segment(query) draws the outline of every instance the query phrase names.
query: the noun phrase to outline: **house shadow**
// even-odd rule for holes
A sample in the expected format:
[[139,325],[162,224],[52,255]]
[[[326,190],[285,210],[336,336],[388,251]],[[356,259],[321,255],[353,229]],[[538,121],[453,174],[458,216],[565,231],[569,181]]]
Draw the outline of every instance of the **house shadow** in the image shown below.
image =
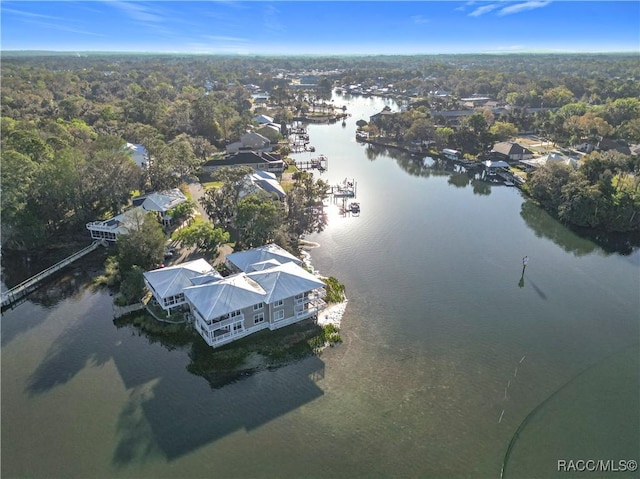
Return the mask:
[[[148,455],[160,453],[171,461],[238,431],[251,431],[314,400],[324,394],[316,382],[324,377],[324,364],[316,355],[274,370],[265,370],[213,390],[203,381],[194,382],[194,377],[179,368],[166,369],[162,378],[150,386],[135,382],[126,386],[131,389],[130,401],[121,413],[118,423],[118,444],[113,455],[113,465],[121,468],[144,459]],[[117,366],[124,379],[131,364],[127,362]]]
[[282,366],[234,376],[231,381],[213,383],[188,371],[192,362],[189,345],[176,345],[169,342],[156,341],[133,328],[117,328],[113,322],[112,298],[108,294],[86,292],[79,300],[80,304],[60,305],[54,314],[71,314],[70,309],[83,311],[83,316],[54,341],[42,362],[35,369],[27,381],[26,392],[32,396],[44,394],[55,388],[66,384],[89,365],[99,367],[112,360],[129,396],[119,415],[117,424],[118,438],[112,457],[113,466],[120,468],[152,456],[160,455],[171,461],[239,430],[251,431],[322,396],[324,392],[316,383],[324,377],[324,363],[318,356],[310,356]]

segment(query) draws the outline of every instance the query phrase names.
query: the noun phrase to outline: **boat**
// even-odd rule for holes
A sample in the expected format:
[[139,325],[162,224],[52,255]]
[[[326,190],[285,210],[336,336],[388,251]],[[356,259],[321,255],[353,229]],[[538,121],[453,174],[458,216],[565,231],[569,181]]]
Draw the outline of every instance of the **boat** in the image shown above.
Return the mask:
[[360,206],[358,202],[353,202],[349,203],[349,211],[351,211],[353,213],[360,213]]

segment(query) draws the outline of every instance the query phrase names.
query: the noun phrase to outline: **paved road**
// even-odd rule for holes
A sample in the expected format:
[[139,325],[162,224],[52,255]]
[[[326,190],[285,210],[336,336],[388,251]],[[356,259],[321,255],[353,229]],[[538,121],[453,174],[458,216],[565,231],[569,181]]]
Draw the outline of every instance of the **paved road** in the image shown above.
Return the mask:
[[199,182],[189,182],[188,185],[190,193],[191,193],[192,199],[197,205],[198,211],[203,219],[211,220],[207,214],[200,203],[200,198],[204,196],[205,190]]

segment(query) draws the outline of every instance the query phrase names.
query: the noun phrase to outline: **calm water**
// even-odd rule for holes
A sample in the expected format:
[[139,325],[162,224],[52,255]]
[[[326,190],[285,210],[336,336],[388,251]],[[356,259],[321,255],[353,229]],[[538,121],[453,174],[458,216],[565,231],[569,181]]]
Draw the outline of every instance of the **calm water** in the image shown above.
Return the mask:
[[[354,177],[362,210],[359,217],[341,217],[337,207],[331,209],[328,229],[310,238],[321,245],[311,252],[316,267],[324,274],[338,276],[346,285],[350,302],[342,324],[343,344],[323,354],[277,370],[260,373],[219,389],[187,371],[188,351],[168,349],[127,328],[114,327],[110,296],[79,285],[60,302],[46,306],[30,300],[2,316],[2,477],[197,477],[244,478],[499,477],[507,447],[520,426],[519,438],[511,449],[505,477],[553,477],[558,459],[639,459],[639,418],[640,254],[606,253],[594,243],[577,236],[522,199],[517,189],[474,182],[466,175],[428,169],[412,158],[377,152],[355,142],[355,122],[382,109],[384,100],[336,97],[352,114],[346,124],[310,126],[311,143],[329,158],[329,170],[322,177],[333,183]],[[521,260],[526,254],[531,259],[523,278]]]

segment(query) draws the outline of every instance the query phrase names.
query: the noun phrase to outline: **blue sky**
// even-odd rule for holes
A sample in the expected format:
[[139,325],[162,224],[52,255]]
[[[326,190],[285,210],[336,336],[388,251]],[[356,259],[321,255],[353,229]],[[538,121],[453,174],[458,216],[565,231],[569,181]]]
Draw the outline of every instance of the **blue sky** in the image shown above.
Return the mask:
[[242,54],[397,54],[547,52],[573,52],[640,51],[640,1],[549,1],[545,0],[464,2],[448,1],[359,1],[271,1],[236,2],[232,1],[47,1],[43,2],[1,0],[1,50],[119,51]]

